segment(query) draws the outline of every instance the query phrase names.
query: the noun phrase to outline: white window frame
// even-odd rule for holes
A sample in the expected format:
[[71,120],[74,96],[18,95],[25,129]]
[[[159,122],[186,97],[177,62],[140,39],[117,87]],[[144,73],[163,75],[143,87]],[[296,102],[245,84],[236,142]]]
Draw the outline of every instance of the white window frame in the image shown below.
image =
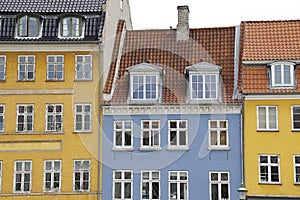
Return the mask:
[[[140,148],[141,150],[154,149],[159,149],[160,147],[160,120],[141,120],[141,133]],[[144,145],[144,132],[148,132],[149,135],[148,140],[149,145]],[[158,137],[158,144],[155,144],[155,137]],[[144,123],[149,123],[149,127],[144,127]],[[153,123],[157,123],[157,128],[153,127]]]
[[[74,160],[73,165],[73,192],[88,192],[90,191],[91,183],[90,179],[91,175],[91,161],[89,160]],[[80,176],[79,185],[80,183],[79,187],[81,188],[77,189],[76,188],[76,182],[75,177],[76,179],[76,173],[79,173]],[[83,181],[84,173],[88,173],[88,181]],[[88,187],[87,189],[83,188],[83,183],[86,182],[88,183]],[[84,163],[85,163],[88,162],[88,168],[84,168],[83,162]],[[76,169],[76,163],[78,163],[80,164],[80,168],[78,169]]]
[[[47,80],[60,81],[64,80],[64,55],[47,55]],[[51,73],[53,73],[53,78],[50,78],[49,75]],[[61,78],[58,77],[58,73],[62,73]],[[53,71],[50,70],[51,65],[53,67]],[[51,57],[54,61],[52,62],[50,61]],[[57,69],[60,67],[58,66],[61,66],[61,70]],[[61,58],[61,62],[57,59]]]
[[[16,132],[33,132],[34,130],[34,104],[17,104],[17,109],[16,126]],[[19,124],[19,117],[23,117],[22,116],[24,117],[24,122],[23,120],[24,125],[23,130],[19,130],[18,126]],[[32,119],[32,130],[28,130],[28,118],[31,117]],[[28,113],[27,109],[28,109],[29,106],[33,107],[32,108],[32,113]],[[24,107],[24,113],[20,113],[20,107],[24,106],[22,107]]]
[[[89,103],[85,104],[75,104],[74,107],[74,132],[91,132],[92,130],[92,104],[88,104]],[[81,116],[81,128],[79,129],[77,129],[77,116]],[[87,123],[85,117],[85,116],[89,116],[89,129],[85,129],[85,124]],[[81,112],[77,112],[77,106],[81,106]],[[86,112],[85,109],[86,106],[89,106],[89,112]]]
[[[190,95],[191,100],[217,100],[219,95],[219,89],[218,91],[219,85],[219,74],[217,73],[193,73],[191,72],[189,76]],[[193,77],[196,76],[198,80],[198,76],[202,76],[202,99],[201,97],[197,97],[198,95],[198,90],[194,91],[193,88]],[[206,93],[208,89],[207,86],[206,77],[209,76],[211,77],[214,76],[216,81],[214,82],[208,82],[214,84],[215,84],[215,97],[211,97],[212,95],[212,91],[214,90],[209,90],[209,96],[207,97]],[[199,86],[200,82],[197,81],[195,84],[197,84],[197,89]],[[194,97],[194,94],[196,94],[196,97]]]
[[0,77],[0,81],[5,81],[6,79],[6,56],[4,55],[0,55],[0,75],[1,75],[1,73],[3,74],[3,78],[1,78],[1,76]]
[[[228,149],[229,147],[229,141],[228,124],[228,120],[208,120],[209,134],[209,148],[214,149]],[[217,136],[217,143],[216,145],[211,143],[212,137],[212,132],[216,132]],[[226,144],[224,145],[221,144],[222,139],[221,138],[222,132],[225,132],[226,134]],[[214,121],[217,125],[217,127],[211,127],[211,123],[213,123]],[[222,122],[225,123],[226,127],[221,127],[221,124]]]
[[[266,106],[257,106],[257,130],[260,131],[278,131],[278,107],[274,105],[268,105]],[[262,128],[260,127],[260,123],[259,108],[265,108],[266,112],[265,114],[266,116],[266,120],[265,124],[266,128]],[[269,109],[271,108],[275,108],[276,112],[275,115],[276,113],[276,126],[275,128],[271,128],[270,125],[270,113]]]
[[[271,65],[271,72],[272,80],[271,82],[273,87],[293,87],[294,85],[294,63],[284,62],[276,62]],[[284,83],[284,68],[285,66],[289,66],[289,69],[290,83]],[[275,69],[278,65],[280,68],[280,83],[276,83],[275,70]]]
[[[21,38],[37,38],[41,36],[41,31],[42,23],[39,17],[38,16],[30,15],[23,15],[17,19],[17,26],[16,37]],[[36,34],[32,35],[31,36],[30,28],[31,30],[31,26],[35,26],[36,30]],[[35,19],[36,21],[35,25],[31,24],[30,21],[31,19]],[[24,24],[21,24],[21,20],[24,19]],[[24,26],[26,27],[23,27]]]
[[[175,150],[187,150],[189,148],[188,145],[188,120],[168,120],[168,149],[170,150],[174,149]],[[183,132],[181,131],[185,131],[185,145],[180,145],[180,132]],[[176,131],[176,144],[171,144],[171,131]],[[186,126],[185,128],[180,128],[179,125],[181,122],[185,122]],[[176,122],[176,128],[171,128],[171,122]]]
[[[0,133],[3,133],[5,129],[5,105],[4,104],[0,104]],[[2,123],[1,125],[1,121],[2,119]]]
[[[295,155],[293,156],[294,168],[294,184],[300,184],[300,155]],[[299,172],[296,171],[298,171],[297,168],[299,169]],[[298,160],[299,158],[299,162]]]
[[[140,195],[141,195],[140,199],[153,200],[159,200],[160,198],[160,171],[156,170],[152,170],[148,171],[141,171],[141,178],[140,191]],[[149,195],[148,193],[149,198],[143,197],[144,190],[143,185],[144,183],[148,183],[149,188]],[[153,184],[154,183],[158,184],[158,198],[152,198],[153,194],[153,189],[154,191]],[[144,178],[144,174],[145,174],[148,173],[149,178]],[[158,177],[157,178],[153,176],[154,173],[158,173]]]
[[[84,80],[89,81],[93,79],[93,59],[92,55],[76,55],[75,58],[75,80],[79,81]],[[77,60],[81,57],[82,57],[82,61],[81,62]],[[82,77],[79,77],[79,73],[82,73]],[[87,68],[90,68],[90,71],[87,70]],[[90,74],[90,77],[87,76],[87,74]],[[85,61],[87,60],[88,57],[89,59],[89,61]],[[80,66],[82,67],[79,67]]]
[[[84,36],[84,23],[82,18],[78,16],[68,16],[61,18],[60,29],[60,37],[65,38],[83,38]],[[68,18],[70,20],[69,25],[67,22]],[[73,26],[73,25],[75,24],[75,30]]]
[[[168,181],[169,179],[169,184],[168,195],[170,200],[188,200],[189,198],[189,176],[188,171],[169,171],[169,175]],[[186,198],[182,199],[180,196],[181,193],[180,192],[181,184],[186,184]],[[176,194],[180,194],[176,196],[178,197],[176,198],[171,192],[171,184],[176,184],[177,190]],[[185,180],[181,179],[181,174],[186,174],[187,179]],[[171,177],[172,172],[174,175],[176,172],[176,180],[172,180]]]
[[[127,120],[117,120],[115,121],[114,122],[114,148],[125,149],[130,149],[130,151],[133,147],[133,121]],[[121,134],[121,145],[117,145],[117,132],[120,132]],[[130,143],[132,144],[128,145],[126,143],[126,133],[130,133]],[[120,128],[116,125],[119,124],[120,124],[121,122],[121,126]],[[130,128],[127,128],[126,125],[127,125],[130,124]]]
[[[61,188],[61,170],[62,166],[61,164],[61,160],[45,160],[44,163],[44,192],[60,192]],[[59,179],[58,181],[54,181],[55,174],[59,174]],[[58,163],[59,163],[59,169],[55,169],[55,164]],[[47,174],[50,174],[50,181],[49,181],[46,180],[47,176]],[[47,169],[47,163],[50,163],[51,167],[51,169]],[[50,188],[47,188],[46,185],[47,182],[51,183],[50,184]],[[57,189],[54,184],[56,182],[58,182],[59,185]]]
[[[213,184],[218,186],[218,199],[227,200],[231,199],[230,198],[230,173],[228,172],[209,172],[210,189],[210,200],[212,200],[212,194],[213,190],[212,186]],[[222,198],[222,185],[226,185],[224,184],[228,185],[228,198]],[[218,180],[212,180],[212,174],[217,174],[218,178]],[[222,180],[222,174],[227,174],[227,180]]]
[[[35,61],[36,63],[35,55],[19,55],[18,58],[18,81],[34,81],[35,79]],[[33,58],[33,62],[31,62],[30,63],[29,58]],[[25,62],[21,62],[22,57],[23,58],[25,59]],[[21,73],[24,73],[24,78],[21,77]],[[32,78],[29,77],[29,73],[32,73]],[[24,67],[24,71],[22,70],[21,72],[21,67],[23,66]],[[30,66],[32,66],[32,69],[29,69]]]
[[[159,88],[159,75],[156,74],[158,73],[148,73],[146,74],[134,74],[130,75],[130,82],[131,100],[135,101],[144,100],[148,100],[152,101],[154,100],[158,100],[159,92],[158,94]],[[134,78],[137,77],[138,77],[138,79],[142,78],[142,83],[140,84],[138,84],[138,88],[142,88],[140,89],[143,95],[143,96],[141,99],[140,97],[136,98],[134,96],[134,91],[135,93],[134,86]],[[150,79],[150,83],[147,82],[147,77],[153,78],[154,76],[155,78],[155,92],[152,87],[151,90],[151,95],[154,91],[155,93],[155,98],[151,97],[148,97],[147,99],[146,93],[147,95],[147,90],[146,86],[149,85],[153,84]]]
[[[32,176],[32,161],[30,160],[17,160],[19,161],[14,161],[14,177],[13,192],[16,193],[29,193],[31,192]],[[25,187],[24,189],[25,179],[25,175],[28,175],[29,173],[29,179],[30,179],[28,183],[29,185],[29,189],[28,191],[24,191]],[[21,175],[21,179],[20,182],[21,186],[20,191],[17,191],[16,188],[17,180],[17,175]],[[21,168],[23,169],[17,171],[17,163],[21,163]],[[30,167],[29,172],[25,167],[26,164],[30,163]]]
[[[133,171],[131,170],[114,170],[113,173],[113,189],[112,193],[113,193],[112,199],[115,200],[133,200]],[[116,184],[121,184],[121,198],[115,198],[115,194]],[[125,184],[130,184],[130,198],[126,198],[125,195]],[[116,178],[116,173],[121,173],[121,178],[119,179]],[[130,177],[128,180],[125,175],[126,173],[130,173]]]
[[[46,122],[45,126],[46,132],[63,132],[63,104],[46,104]],[[54,107],[53,112],[49,112],[49,106],[53,106]],[[61,107],[61,112],[58,112],[56,108],[58,107]],[[50,125],[48,124],[52,124],[53,128],[54,129],[50,129],[49,127]],[[57,129],[57,127],[60,123],[60,129],[61,130]],[[60,121],[56,121],[58,120],[57,117],[60,117]],[[49,118],[50,120],[52,116],[52,121],[49,121]]]
[[[299,113],[295,113],[294,110],[295,112],[294,108],[298,109],[300,111],[300,106],[300,105],[293,105],[295,106],[291,106],[292,123],[292,130],[295,131],[300,131],[300,126],[295,128],[295,123],[299,123],[300,125],[300,113],[299,111]],[[299,119],[295,119],[295,115],[297,116],[298,114]]]
[[[261,154],[258,156],[259,170],[259,183],[266,184],[280,184],[280,156],[278,155],[271,155]],[[278,181],[272,181],[272,175],[271,168],[273,168],[276,167],[278,168]],[[267,171],[266,175],[268,180],[262,180],[262,174],[261,167],[267,167]],[[267,158],[267,163],[261,163],[261,158],[262,156],[266,156]],[[271,163],[271,157],[277,157],[277,163]]]

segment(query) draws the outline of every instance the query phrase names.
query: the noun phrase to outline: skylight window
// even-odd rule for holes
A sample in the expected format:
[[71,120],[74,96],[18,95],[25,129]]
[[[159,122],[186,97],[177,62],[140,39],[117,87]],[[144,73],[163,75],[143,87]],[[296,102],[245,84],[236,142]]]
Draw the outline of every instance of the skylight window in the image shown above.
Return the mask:
[[40,35],[40,31],[41,23],[39,17],[27,15],[21,16],[23,17],[18,18],[17,29],[17,36],[20,37],[37,37]]

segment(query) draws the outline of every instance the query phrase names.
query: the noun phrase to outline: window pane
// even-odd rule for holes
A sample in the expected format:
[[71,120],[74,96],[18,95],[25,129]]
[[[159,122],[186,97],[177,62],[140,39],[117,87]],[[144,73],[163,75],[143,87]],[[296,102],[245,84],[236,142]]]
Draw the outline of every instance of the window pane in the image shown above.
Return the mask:
[[186,145],[186,132],[184,131],[180,131],[179,134],[180,134],[180,138],[179,145]]
[[275,74],[275,78],[274,76],[275,80],[275,84],[281,84],[281,65],[276,65],[274,66],[275,70],[274,68]]
[[259,116],[259,129],[264,129],[268,128],[266,126],[266,108],[264,107],[260,107],[258,108]]
[[211,131],[211,139],[210,137],[211,141],[211,145],[218,145],[217,135],[217,131]]
[[221,199],[228,199],[229,197],[229,191],[228,184],[222,184],[221,187]]
[[218,185],[216,184],[212,184],[211,187],[211,199],[214,200],[219,200],[219,198],[218,195],[219,197],[218,192]]
[[177,199],[177,183],[171,183],[170,186],[170,195],[171,199]]
[[221,131],[220,136],[220,145],[227,145],[227,131]]
[[276,129],[277,127],[277,122],[276,117],[277,119],[276,112],[276,107],[269,107],[269,121],[270,127],[268,128],[272,129]]
[[284,84],[291,84],[291,77],[290,68],[291,70],[290,65],[284,65],[284,73],[283,71],[284,79]]
[[125,198],[131,198],[131,183],[127,183],[127,182],[124,184],[125,188],[125,196],[124,194]]
[[121,183],[115,183],[114,198],[119,198],[120,200],[121,196]]

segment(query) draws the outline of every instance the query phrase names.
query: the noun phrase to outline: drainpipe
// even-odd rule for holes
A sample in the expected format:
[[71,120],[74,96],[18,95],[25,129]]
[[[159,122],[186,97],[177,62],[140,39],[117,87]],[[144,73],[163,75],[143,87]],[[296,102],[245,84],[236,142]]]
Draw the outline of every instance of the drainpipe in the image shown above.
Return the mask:
[[242,99],[241,114],[241,179],[243,180],[241,180],[246,186],[245,179],[245,175],[244,170],[245,172],[244,158],[244,154],[245,156],[244,151],[244,101],[245,97],[243,96],[242,95]]

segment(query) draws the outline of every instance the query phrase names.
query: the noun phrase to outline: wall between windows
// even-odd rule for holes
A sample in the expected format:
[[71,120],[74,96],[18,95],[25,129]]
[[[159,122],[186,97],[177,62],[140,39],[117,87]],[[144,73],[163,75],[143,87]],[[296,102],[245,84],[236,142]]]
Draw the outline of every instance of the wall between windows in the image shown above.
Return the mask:
[[[6,94],[0,95],[0,104],[5,104],[5,119],[4,132],[0,134],[0,148],[1,160],[3,165],[2,172],[2,190],[0,194],[1,199],[93,199],[97,199],[97,188],[98,162],[97,158],[98,148],[98,128],[99,122],[98,115],[99,63],[99,52],[97,47],[95,51],[67,52],[35,52],[37,51],[15,53],[11,52],[1,52],[0,55],[6,55],[6,80],[0,83],[0,90]],[[28,194],[13,194],[14,170],[14,160],[32,160],[32,171],[31,192]],[[61,193],[48,194],[43,192],[44,180],[44,160],[61,160]],[[73,193],[73,160],[90,160],[91,165],[90,180],[90,192]],[[89,102],[92,106],[92,131],[87,133],[74,133],[74,104],[83,104]],[[17,104],[34,104],[34,131],[31,133],[16,133],[16,112]],[[46,104],[63,104],[63,133],[49,133],[45,132],[46,115]],[[93,55],[93,79],[90,81],[75,81],[75,55],[86,55],[89,54]],[[46,63],[47,55],[64,55],[64,81],[46,81]],[[18,55],[36,55],[35,74],[35,81],[18,81]]]
[[[244,110],[245,115],[244,118],[245,163],[245,169],[246,187],[248,190],[248,195],[256,195],[261,196],[265,195],[272,196],[295,196],[300,197],[300,186],[294,184],[294,176],[293,155],[300,155],[300,149],[299,143],[300,139],[300,132],[292,131],[292,113],[291,106],[296,105],[300,105],[300,100],[295,99],[291,100],[285,99],[287,100],[246,100]],[[280,184],[259,184],[259,174],[258,155],[261,154],[280,155]],[[256,107],[259,106],[268,106],[266,105],[277,106],[278,108],[278,131],[262,132],[264,131],[257,132],[257,114]]]
[[[140,199],[140,170],[160,170],[160,175],[161,199],[168,199],[168,171],[188,171],[189,175],[189,199],[194,199],[209,200],[210,191],[209,182],[209,172],[217,172],[224,171],[230,173],[230,199],[239,199],[237,191],[240,185],[241,177],[240,118],[240,114],[222,114],[172,114],[150,115],[103,115],[103,180],[105,180],[103,187],[103,199],[112,199],[113,170],[133,170],[133,199]],[[229,123],[229,144],[230,150],[208,150],[208,120],[212,119],[227,119]],[[113,120],[133,120],[133,133],[134,135],[133,142],[134,151],[113,151]],[[160,124],[161,150],[155,151],[143,151],[139,150],[140,144],[141,124],[141,120],[148,120],[146,119],[156,120],[160,120]],[[188,136],[189,150],[183,150],[173,151],[167,149],[168,143],[168,120],[188,120]]]

